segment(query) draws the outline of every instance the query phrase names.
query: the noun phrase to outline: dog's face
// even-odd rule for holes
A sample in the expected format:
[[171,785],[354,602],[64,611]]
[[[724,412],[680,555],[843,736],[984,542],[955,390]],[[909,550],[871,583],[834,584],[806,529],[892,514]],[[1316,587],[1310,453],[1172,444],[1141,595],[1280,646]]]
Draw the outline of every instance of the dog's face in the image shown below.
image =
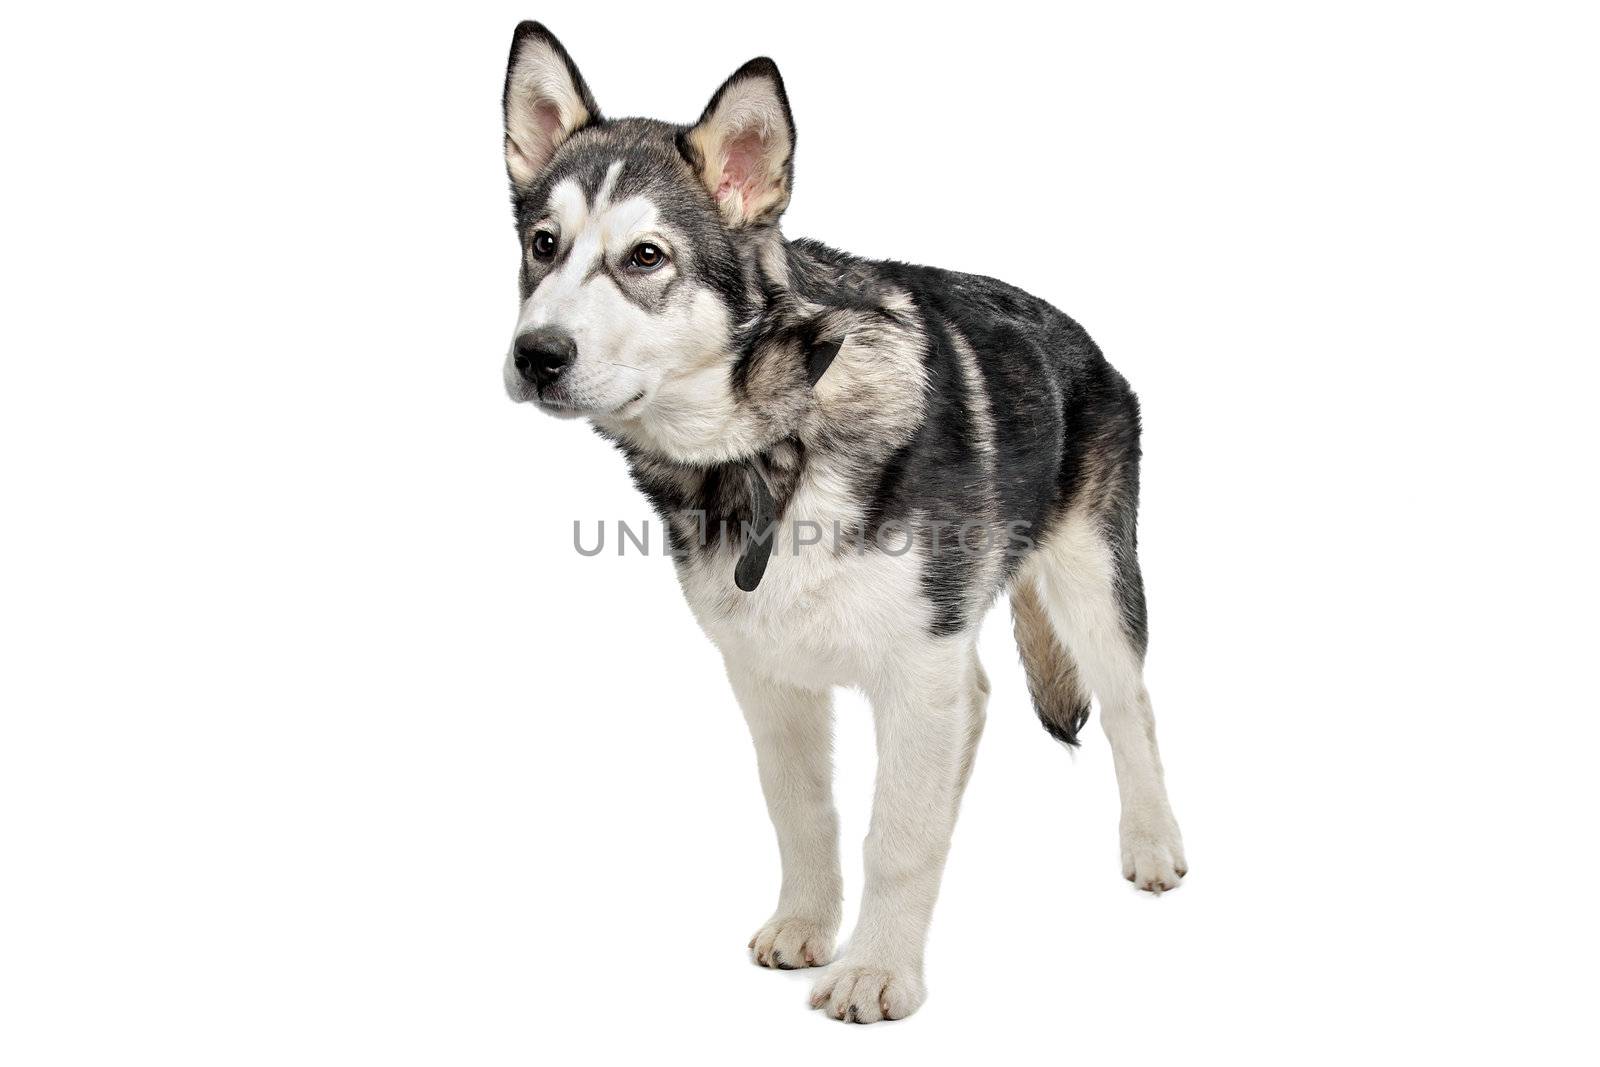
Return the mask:
[[752,264],[789,199],[793,126],[779,74],[769,59],[749,62],[717,91],[699,122],[690,128],[644,119],[605,120],[571,58],[538,23],[523,23],[514,36],[505,88],[506,157],[521,245],[521,307],[503,375],[509,395],[563,417],[586,415],[613,427],[641,420],[667,425],[695,422],[730,404],[728,374],[734,341],[756,309]]

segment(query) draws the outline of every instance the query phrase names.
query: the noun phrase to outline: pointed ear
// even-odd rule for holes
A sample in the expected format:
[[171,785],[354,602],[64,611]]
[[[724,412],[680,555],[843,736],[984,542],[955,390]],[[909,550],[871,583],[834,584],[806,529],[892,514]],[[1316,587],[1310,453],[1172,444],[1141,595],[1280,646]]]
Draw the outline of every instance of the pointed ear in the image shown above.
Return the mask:
[[584,126],[601,121],[600,111],[586,83],[563,46],[541,23],[523,21],[515,31],[510,53],[503,98],[507,170],[514,184],[529,185],[545,166],[561,143]]
[[771,58],[752,59],[731,76],[714,95],[698,123],[679,137],[681,150],[717,202],[727,224],[734,228],[776,221],[788,204],[792,183],[792,161],[795,137],[792,117],[779,71]]

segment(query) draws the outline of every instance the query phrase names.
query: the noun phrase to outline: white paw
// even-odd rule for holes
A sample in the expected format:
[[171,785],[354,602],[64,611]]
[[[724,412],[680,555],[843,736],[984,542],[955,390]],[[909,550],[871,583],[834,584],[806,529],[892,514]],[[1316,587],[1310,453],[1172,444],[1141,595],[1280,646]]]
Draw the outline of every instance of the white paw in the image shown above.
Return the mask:
[[1154,830],[1124,828],[1121,835],[1122,868],[1124,877],[1135,884],[1138,889],[1159,893],[1176,888],[1187,871],[1181,836],[1174,822],[1164,827]]
[[866,1023],[904,1018],[918,1009],[925,998],[926,992],[920,974],[910,970],[864,964],[854,964],[842,959],[827,970],[813,988],[810,1002],[813,1009],[822,1009],[833,1018],[843,1021]]
[[825,965],[832,957],[837,923],[829,924],[822,921],[798,916],[775,916],[764,925],[749,942],[754,961],[760,966],[781,969],[793,969]]

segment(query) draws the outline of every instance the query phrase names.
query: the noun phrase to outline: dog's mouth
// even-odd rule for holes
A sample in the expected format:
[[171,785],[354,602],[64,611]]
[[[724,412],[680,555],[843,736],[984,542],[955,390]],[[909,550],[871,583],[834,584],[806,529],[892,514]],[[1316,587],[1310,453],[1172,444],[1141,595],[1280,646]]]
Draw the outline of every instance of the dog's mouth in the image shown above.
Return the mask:
[[616,418],[626,418],[637,413],[637,409],[642,406],[646,396],[646,390],[641,389],[628,400],[611,411],[607,413],[607,417]]
[[541,395],[530,397],[542,411],[560,418],[595,417],[626,419],[635,413],[646,397],[646,390],[641,389],[625,401],[611,408],[603,410],[573,403],[570,399],[558,393],[549,396]]

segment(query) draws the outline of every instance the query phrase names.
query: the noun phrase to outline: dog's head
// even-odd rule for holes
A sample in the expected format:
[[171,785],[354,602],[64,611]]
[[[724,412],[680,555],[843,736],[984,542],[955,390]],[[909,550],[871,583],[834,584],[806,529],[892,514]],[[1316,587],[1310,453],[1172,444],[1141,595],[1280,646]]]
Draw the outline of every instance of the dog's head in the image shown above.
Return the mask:
[[790,197],[794,127],[778,69],[765,57],[747,62],[716,91],[698,122],[687,127],[646,119],[606,120],[571,57],[542,24],[527,22],[515,30],[504,90],[505,150],[521,247],[521,309],[503,373],[509,396],[562,416],[589,416],[604,427],[688,439],[711,432],[733,405],[728,374],[733,350],[761,308],[756,261],[781,251],[776,224]]

